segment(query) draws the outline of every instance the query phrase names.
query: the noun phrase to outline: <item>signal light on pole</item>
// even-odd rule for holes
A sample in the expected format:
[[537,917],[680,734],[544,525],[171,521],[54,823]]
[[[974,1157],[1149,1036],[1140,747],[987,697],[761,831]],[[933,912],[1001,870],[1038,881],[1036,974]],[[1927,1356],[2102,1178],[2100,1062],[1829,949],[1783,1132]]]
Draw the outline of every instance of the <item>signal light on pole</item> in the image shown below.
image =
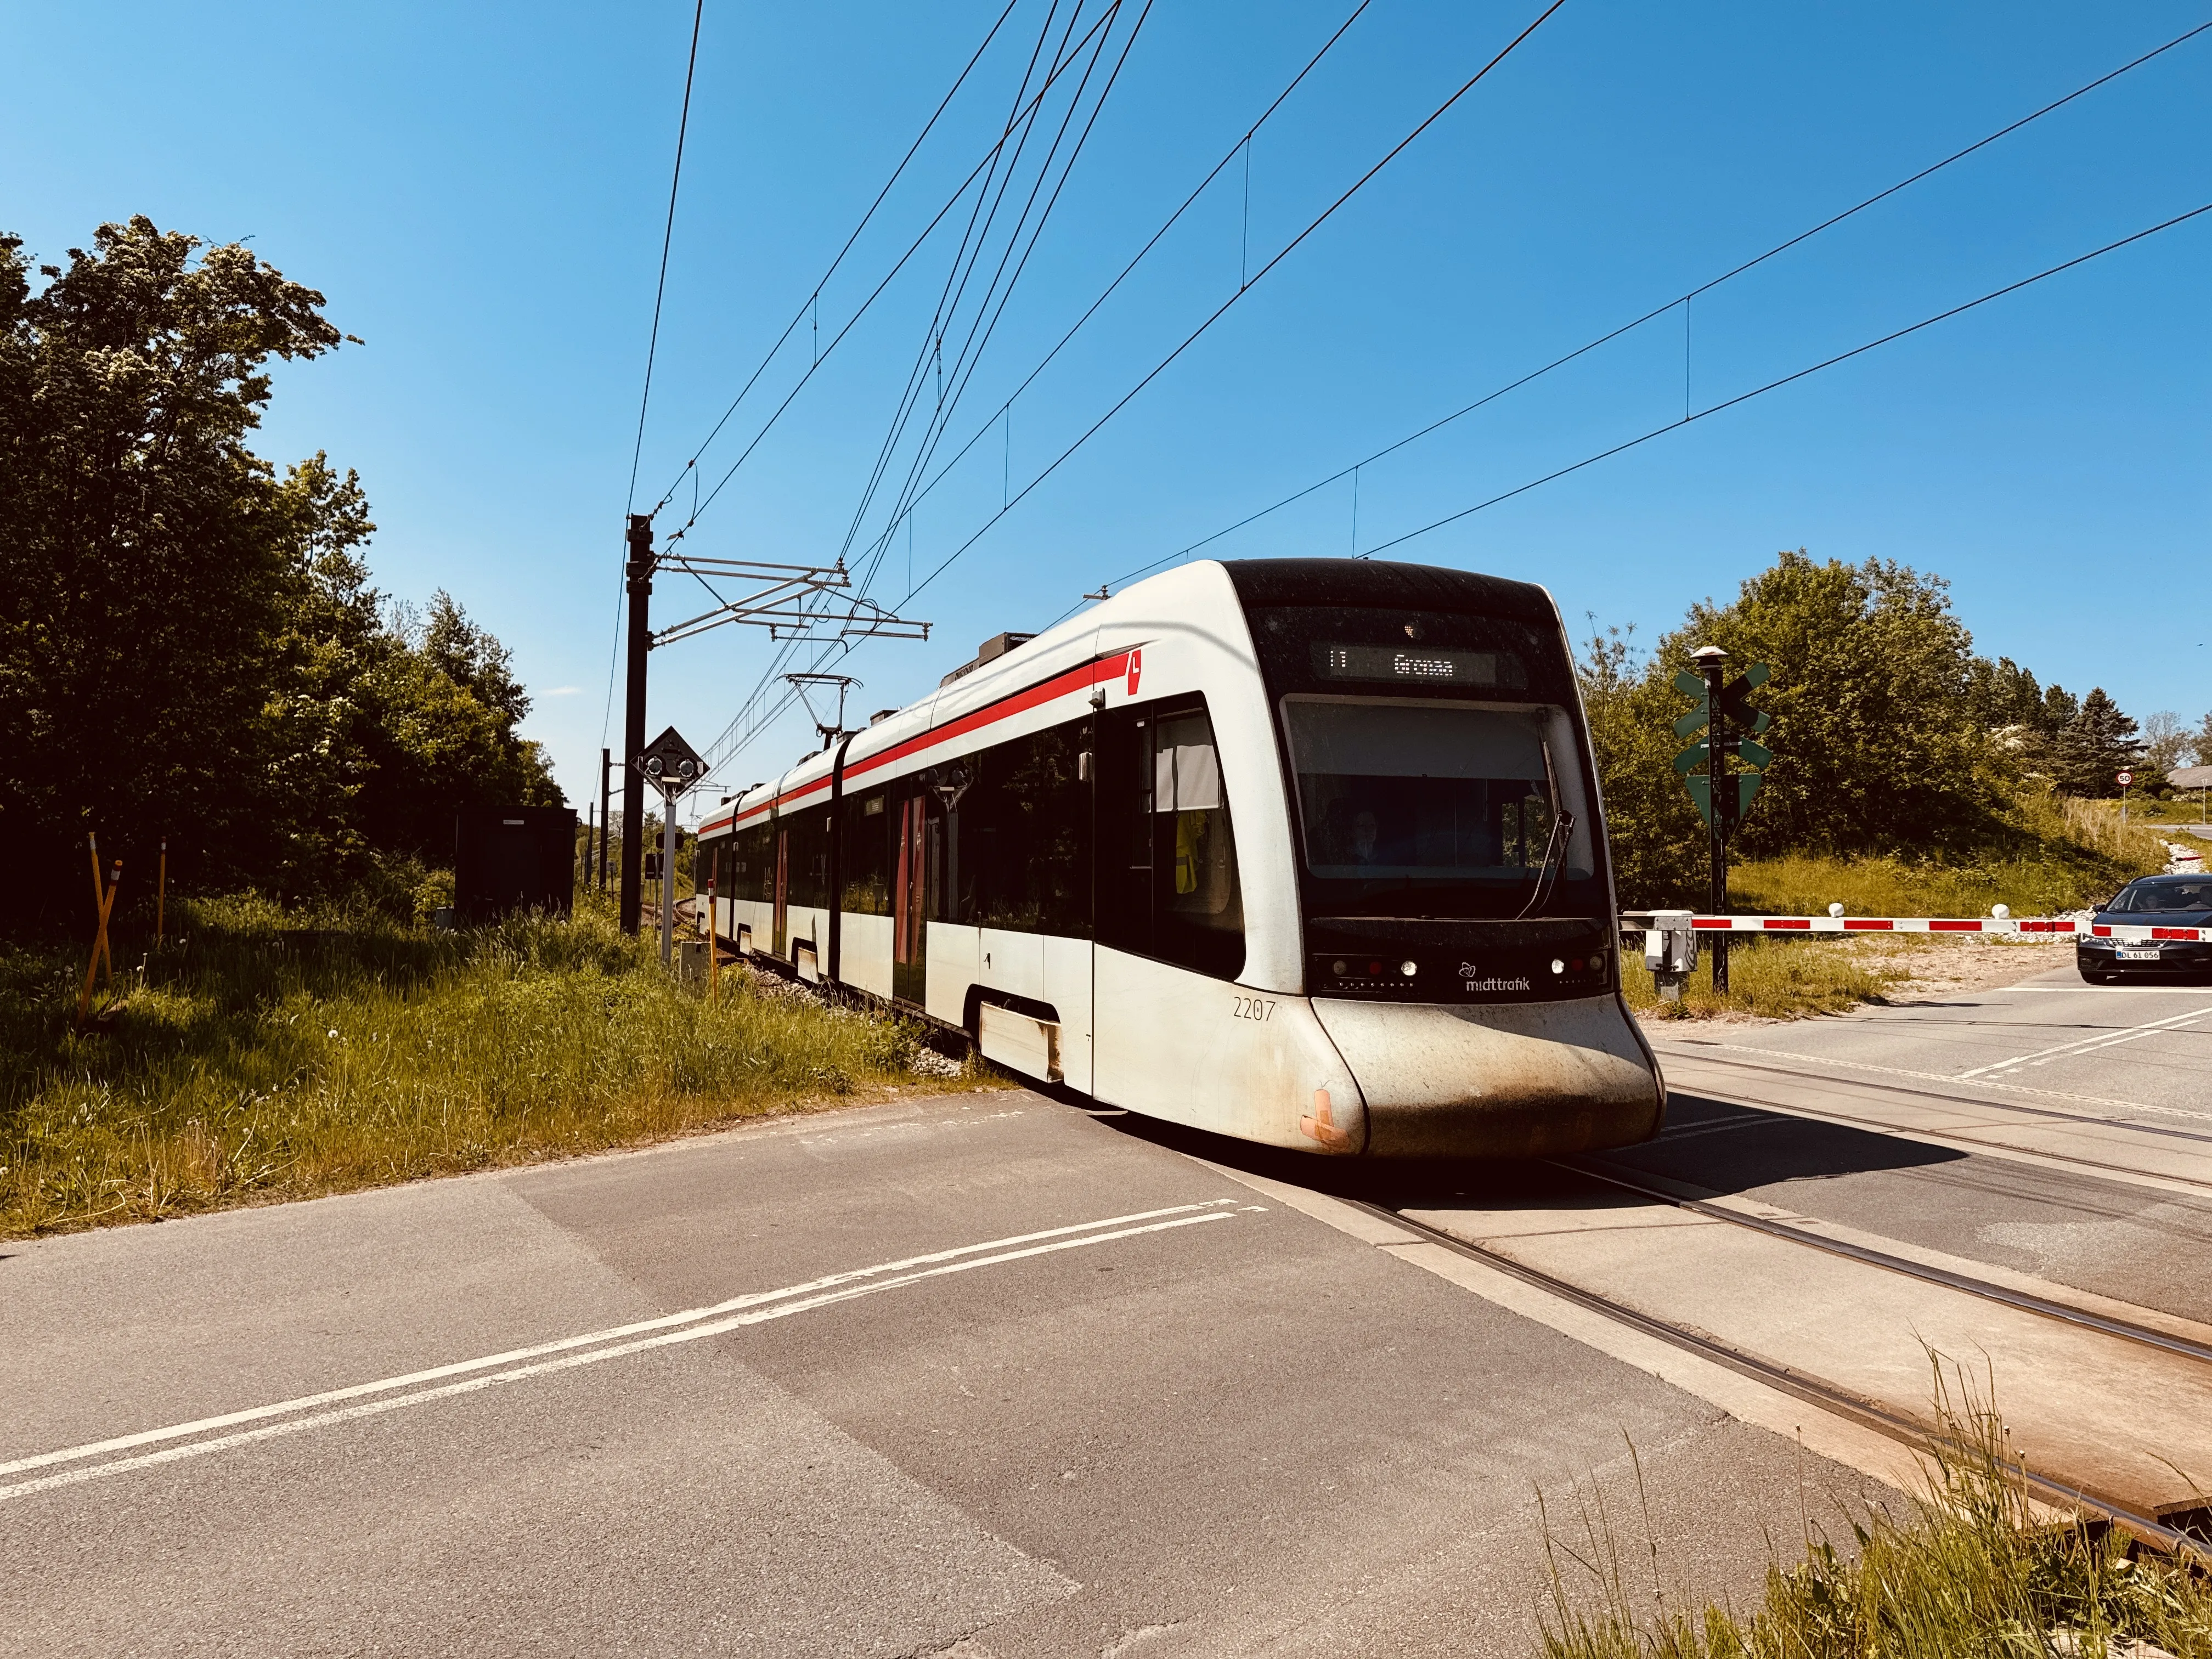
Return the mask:
[[[1768,729],[1771,717],[1750,707],[1747,694],[1771,678],[1767,665],[1753,662],[1734,682],[1724,681],[1728,653],[1719,647],[1705,646],[1691,654],[1700,672],[1679,673],[1673,683],[1679,692],[1697,700],[1694,707],[1674,723],[1677,736],[1688,739],[1702,729],[1705,733],[1677,755],[1673,764],[1710,831],[1710,902],[1715,915],[1728,908],[1726,842],[1761,784],[1772,752],[1751,739]],[[1711,982],[1717,994],[1729,988],[1725,939],[1715,939]],[[1750,770],[1735,774],[1727,760],[1731,753]],[[1730,744],[1730,731],[1745,734]]]

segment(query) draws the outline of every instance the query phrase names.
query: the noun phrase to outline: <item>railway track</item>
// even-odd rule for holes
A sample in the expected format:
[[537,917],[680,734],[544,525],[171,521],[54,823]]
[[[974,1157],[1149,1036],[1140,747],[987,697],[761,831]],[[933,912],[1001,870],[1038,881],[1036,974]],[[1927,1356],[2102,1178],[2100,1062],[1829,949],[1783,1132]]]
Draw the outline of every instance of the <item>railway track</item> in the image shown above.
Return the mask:
[[[1930,1449],[1938,1439],[1936,1425],[1889,1401],[1875,1399],[1824,1376],[1749,1351],[1692,1325],[1664,1317],[1498,1249],[1442,1228],[1390,1204],[1366,1200],[1346,1200],[1397,1227],[1638,1332],[1715,1363],[1917,1449]],[[2106,1339],[2151,1348],[2194,1365],[2212,1366],[2212,1345],[1997,1284],[1671,1192],[1583,1160],[1559,1161],[1556,1166],[1640,1198],[1873,1268],[1982,1299]],[[2203,1505],[2162,1505],[2156,1511],[2095,1486],[2023,1467],[2017,1472],[2027,1491],[2045,1504],[2107,1521],[2154,1547],[2212,1564],[2212,1539],[2172,1523],[2178,1513],[2202,1514]]]
[[[1663,1054],[1674,1092],[1978,1152],[2069,1166],[2103,1176],[2154,1182],[2177,1190],[2212,1194],[2212,1133],[2114,1115],[2091,1114],[1888,1079],[1846,1078],[1711,1052],[1685,1053],[1669,1048]],[[2021,1133],[2010,1136],[1982,1122],[1953,1121],[1965,1115],[2003,1114]],[[2116,1144],[2086,1146],[2063,1141],[2066,1135],[2118,1139]],[[2008,1085],[1968,1079],[1958,1087],[2002,1090]],[[1793,1086],[1785,1099],[1771,1085],[1785,1082]]]
[[1595,1159],[1551,1159],[1555,1166],[1652,1200],[1830,1254],[2124,1340],[2136,1342],[2212,1366],[2212,1345],[2116,1317],[1770,1218],[1753,1215],[1654,1185]]

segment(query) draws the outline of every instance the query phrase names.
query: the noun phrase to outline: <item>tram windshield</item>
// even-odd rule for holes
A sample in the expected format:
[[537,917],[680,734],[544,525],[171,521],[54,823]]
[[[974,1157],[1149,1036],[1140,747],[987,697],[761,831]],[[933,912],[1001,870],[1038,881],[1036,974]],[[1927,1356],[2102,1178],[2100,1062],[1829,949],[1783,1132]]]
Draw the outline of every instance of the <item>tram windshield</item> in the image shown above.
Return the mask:
[[1513,707],[1442,702],[1294,696],[1283,699],[1283,714],[1297,781],[1304,861],[1322,909],[1335,914],[1505,917],[1581,913],[1596,902],[1591,822],[1571,721],[1558,706]]

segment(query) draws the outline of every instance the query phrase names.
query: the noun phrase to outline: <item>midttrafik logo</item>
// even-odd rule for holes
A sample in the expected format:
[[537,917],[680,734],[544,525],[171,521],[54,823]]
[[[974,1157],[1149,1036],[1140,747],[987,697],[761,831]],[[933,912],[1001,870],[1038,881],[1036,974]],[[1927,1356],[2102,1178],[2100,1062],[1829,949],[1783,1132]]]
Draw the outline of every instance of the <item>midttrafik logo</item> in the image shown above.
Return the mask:
[[1458,971],[1468,993],[1526,992],[1532,988],[1532,981],[1526,976],[1507,977],[1495,976],[1478,977],[1480,971],[1474,964],[1462,962]]

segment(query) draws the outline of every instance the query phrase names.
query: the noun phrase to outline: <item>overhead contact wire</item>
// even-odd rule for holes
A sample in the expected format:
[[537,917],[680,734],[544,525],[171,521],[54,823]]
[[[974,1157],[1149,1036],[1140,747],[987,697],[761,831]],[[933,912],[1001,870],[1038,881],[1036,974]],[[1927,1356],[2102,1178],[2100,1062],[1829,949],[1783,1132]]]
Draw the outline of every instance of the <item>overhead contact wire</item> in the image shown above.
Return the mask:
[[[709,749],[710,764],[718,766],[738,752],[793,703],[793,696],[787,693],[763,712],[758,708],[761,699],[787,662],[803,642],[799,638],[785,641],[752,692],[744,701],[728,725]],[[1030,246],[1033,249],[1037,236],[1041,234],[1046,220],[1076,161],[1120,70],[1134,43],[1135,37],[1150,9],[1151,0],[1147,0],[1145,9],[1124,45],[1115,70],[1092,106],[1091,117],[1060,175],[1060,181],[1030,236]],[[822,642],[822,649],[817,652],[811,668],[817,672],[836,659],[849,653],[853,642],[842,638]],[[965,258],[969,270],[973,268],[974,259],[967,256],[973,232],[975,215],[971,213],[969,234],[963,234],[961,249],[957,252],[952,270],[948,274],[947,287],[951,289]],[[1054,141],[1052,152],[1056,155],[1060,139],[1064,138],[1066,127],[1083,103],[1083,87],[1087,85],[1091,68],[1086,67],[1084,80],[1071,100],[1069,112],[1063,119],[1060,136]],[[1024,120],[1033,120],[1040,104],[1038,100],[1033,100],[1026,112],[1021,106],[1018,90],[1016,96],[1016,110],[1009,119],[1004,137],[1011,135],[1015,125]],[[1098,25],[1094,25],[1069,52],[1064,33],[1062,51],[1068,55],[1055,65],[1051,79],[1056,79],[1066,62],[1069,62],[1097,33]],[[937,313],[932,319],[930,337],[933,341],[945,319],[947,299],[941,294]],[[918,376],[928,362],[928,343],[926,340],[924,352],[918,357],[915,371],[909,380],[909,389],[919,385]],[[1011,297],[1012,282],[1018,280],[1020,270],[1027,264],[1025,253],[1023,266],[1018,266],[1013,278],[1010,279],[1000,298],[1000,309],[1002,313],[1005,299]],[[1110,29],[1112,21],[1121,9],[1116,0],[1100,21]],[[1070,20],[1067,33],[1072,33],[1075,22],[1079,20],[1082,7],[1079,4],[1076,13]],[[1039,174],[1039,188],[1050,167],[1050,156]],[[1098,52],[1103,50],[1104,41],[1103,38],[1091,56],[1094,68]],[[879,469],[890,447],[895,447],[896,430],[895,427],[893,438],[887,446],[886,455],[879,459]],[[1028,222],[1026,207],[1013,234],[1019,236],[1020,224]],[[909,402],[898,421],[901,427],[910,414]],[[860,597],[865,598],[867,584],[864,580],[860,589]],[[981,343],[988,343],[988,333],[987,330],[982,342],[975,348],[980,351]],[[738,729],[747,726],[750,720],[750,729],[740,737]],[[1045,27],[1049,30],[1051,19],[1048,15]],[[997,292],[999,286],[994,277],[993,290]],[[1036,191],[1033,187],[1030,199],[1034,203]],[[971,325],[970,338],[974,338],[974,331]],[[1035,60],[1033,56],[1031,68],[1033,71]],[[848,546],[851,543],[848,532]],[[957,308],[957,295],[953,302]],[[875,487],[872,480],[871,491]]]
[[[915,254],[981,176],[1007,140],[1004,137],[974,168],[853,314],[823,350],[819,360],[811,365],[710,491],[697,503],[672,540],[684,535],[720,495],[799,394]],[[1040,101],[1050,91],[1048,82],[1032,101]]]
[[723,428],[802,320],[813,312],[818,333],[818,299],[826,287],[977,64],[1020,0],[1009,0],[986,35],[811,290],[808,297],[750,376],[658,503],[654,511],[666,506],[705,452]]
[[[660,258],[631,471],[626,491],[625,512],[633,507],[657,349],[658,329],[661,316],[684,145],[688,130],[688,113],[696,72],[696,54],[703,18],[703,0],[696,0],[689,53],[662,252]],[[621,620],[624,600],[623,581],[618,567],[613,638],[611,651],[607,698],[603,711],[602,747],[605,744],[611,726],[611,702],[621,639]]]
[[999,420],[1008,416],[1015,402],[1022,396],[1205,192],[1221,172],[1241,154],[1248,154],[1250,140],[1304,82],[1370,6],[1371,0],[1362,0],[1305,64],[1078,318],[999,407],[887,526],[874,554],[878,562],[902,519],[927,498]]
[[1176,561],[1345,478],[1655,319],[2055,112],[2212,28],[2211,21],[2191,29],[1786,240],[1728,270],[1389,444],[1199,540],[1114,579],[1121,583]]
[[648,346],[648,353],[634,448],[633,465],[626,499],[626,510],[635,503],[635,487],[641,454],[642,441],[657,350],[658,331],[661,315],[685,141],[688,131],[688,114],[696,71],[696,54],[703,17],[703,0],[696,0],[671,186]]
[[1800,370],[1662,426],[1370,548],[1364,558],[1418,538],[1574,472],[1832,367],[2211,212],[2212,202],[2007,285]]
[[1262,266],[1250,278],[999,511],[902,598],[902,605],[927,586],[1050,476],[1213,325],[1223,316],[1367,184],[1510,55],[1565,3],[1565,0],[1554,0],[1497,54]]
[[[1056,0],[1015,100],[1006,131],[1010,137],[1018,125],[1022,129],[1003,173],[994,169],[970,215],[905,384],[840,550],[840,558],[848,548],[913,417],[935,362],[939,371],[940,398],[943,335],[956,317],[968,283],[988,244],[991,231],[1035,127],[1041,106],[1033,102],[1024,112],[1020,102],[1057,12]],[[1074,59],[1066,47],[1083,10],[1083,0],[1077,0],[1052,66],[1055,73]],[[1099,22],[1110,30],[1119,3],[1109,4]],[[1084,37],[1087,45],[1097,26]]]
[[[980,365],[981,358],[1011,300],[1150,14],[1153,0],[1146,0],[1114,65],[1039,214],[1010,276],[1001,286],[998,280],[1029,217],[1027,204],[957,359],[953,393],[934,415],[908,466],[899,497],[884,530],[870,550],[869,566],[860,589],[864,595],[870,588],[896,526],[920,498],[915,490]],[[1066,129],[1082,106],[1080,87],[1031,193],[1031,204],[1042,186]],[[858,529],[857,521],[846,544],[848,550]]]

